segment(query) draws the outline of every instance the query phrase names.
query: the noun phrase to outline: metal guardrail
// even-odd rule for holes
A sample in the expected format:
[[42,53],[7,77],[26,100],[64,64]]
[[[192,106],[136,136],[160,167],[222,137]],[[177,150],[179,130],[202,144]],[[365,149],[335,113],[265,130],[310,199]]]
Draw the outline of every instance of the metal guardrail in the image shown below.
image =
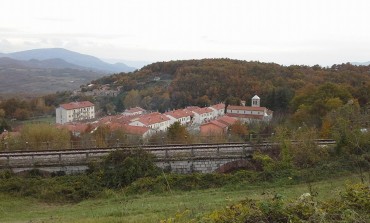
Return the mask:
[[[141,148],[155,155],[157,161],[191,160],[206,159],[220,159],[241,157],[240,158],[251,156],[252,152],[256,150],[256,148],[263,149],[269,149],[278,144],[277,143],[266,142],[255,144],[247,143],[233,143],[211,144],[194,144],[186,145],[182,144],[153,146],[142,146]],[[131,151],[138,147],[129,146],[131,147],[119,147],[95,148],[76,150],[61,150],[25,151],[0,152],[0,168],[19,166],[57,165],[86,164],[90,161],[106,155],[113,151],[118,150]],[[316,140],[317,145],[331,145],[337,143],[333,140]],[[296,143],[298,141],[292,141],[292,143]]]

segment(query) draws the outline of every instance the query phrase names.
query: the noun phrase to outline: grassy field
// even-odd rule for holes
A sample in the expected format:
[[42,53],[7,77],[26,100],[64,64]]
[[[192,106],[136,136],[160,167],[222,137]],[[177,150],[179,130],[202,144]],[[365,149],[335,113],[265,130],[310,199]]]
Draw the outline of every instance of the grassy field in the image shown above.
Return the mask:
[[[298,197],[302,194],[309,191],[307,184],[302,184],[286,186],[252,186],[239,184],[231,187],[225,187],[217,189],[202,190],[185,192],[175,192],[169,193],[133,195],[127,196],[122,192],[107,191],[99,198],[87,200],[76,204],[49,204],[40,202],[34,199],[11,197],[7,195],[0,194],[0,222],[79,222],[83,223],[98,222],[158,222],[162,219],[173,217],[178,213],[188,210],[190,218],[196,218],[215,209],[218,209],[237,202],[245,198],[258,199],[266,199],[278,193],[286,199],[294,199]],[[355,183],[360,181],[358,176],[352,176],[330,179],[312,184],[313,190],[318,193],[317,199],[325,199],[338,196],[339,190],[342,190],[347,183]]]
[[24,121],[19,121],[18,124],[37,124],[41,123],[54,124],[55,122],[55,117],[50,115],[43,117],[39,117]]

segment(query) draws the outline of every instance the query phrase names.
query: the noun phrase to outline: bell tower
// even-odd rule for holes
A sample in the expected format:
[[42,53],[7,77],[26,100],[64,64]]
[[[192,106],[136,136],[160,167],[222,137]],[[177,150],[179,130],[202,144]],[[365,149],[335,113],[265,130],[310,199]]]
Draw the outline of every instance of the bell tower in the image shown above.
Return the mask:
[[259,98],[256,94],[252,99],[252,104],[251,102],[252,107],[260,107],[260,96]]

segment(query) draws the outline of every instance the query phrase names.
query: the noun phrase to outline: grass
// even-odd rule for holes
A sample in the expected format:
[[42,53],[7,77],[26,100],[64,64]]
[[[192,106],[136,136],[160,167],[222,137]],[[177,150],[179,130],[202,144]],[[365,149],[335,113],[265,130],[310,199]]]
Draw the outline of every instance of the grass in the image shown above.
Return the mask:
[[[285,186],[264,185],[256,186],[241,184],[215,189],[191,191],[187,192],[179,191],[156,194],[126,195],[122,192],[107,190],[98,198],[88,200],[75,204],[47,204],[31,198],[17,198],[2,194],[0,194],[0,222],[30,222],[34,223],[43,222],[78,222],[82,223],[127,222],[158,222],[162,219],[166,219],[174,216],[178,212],[189,211],[189,217],[192,218],[200,217],[204,214],[237,202],[245,198],[258,199],[265,199],[278,193],[286,199],[294,199],[298,197],[302,194],[309,191],[307,184],[301,184]],[[352,175],[350,176],[336,178],[318,182],[312,184],[312,190],[318,194],[316,199],[325,199],[332,198],[338,195],[338,191],[344,188],[345,184],[359,182],[359,177]]]
[[55,117],[50,115],[47,116],[34,118],[32,118],[28,120],[23,121],[19,121],[19,124],[30,124],[41,123],[54,124],[55,122]]

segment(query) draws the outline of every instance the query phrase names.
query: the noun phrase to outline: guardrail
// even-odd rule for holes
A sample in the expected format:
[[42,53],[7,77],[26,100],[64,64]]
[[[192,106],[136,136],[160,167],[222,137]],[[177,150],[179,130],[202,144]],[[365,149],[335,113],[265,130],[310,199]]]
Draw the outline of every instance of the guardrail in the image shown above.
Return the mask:
[[[277,145],[277,143],[266,142],[255,144],[247,143],[234,143],[212,144],[194,144],[184,145],[184,144],[152,146],[143,146],[139,147],[151,153],[154,155],[157,161],[191,160],[204,159],[220,159],[252,156],[250,155],[257,149],[270,149]],[[88,162],[99,159],[113,151],[118,150],[123,150],[129,152],[138,147],[131,146],[127,147],[94,148],[75,150],[52,150],[30,151],[22,151],[0,152],[0,168],[28,166],[46,166],[61,165],[82,164],[86,165]],[[328,145],[335,144],[335,140],[316,140],[317,145]],[[292,141],[292,143],[296,143],[298,141]]]

